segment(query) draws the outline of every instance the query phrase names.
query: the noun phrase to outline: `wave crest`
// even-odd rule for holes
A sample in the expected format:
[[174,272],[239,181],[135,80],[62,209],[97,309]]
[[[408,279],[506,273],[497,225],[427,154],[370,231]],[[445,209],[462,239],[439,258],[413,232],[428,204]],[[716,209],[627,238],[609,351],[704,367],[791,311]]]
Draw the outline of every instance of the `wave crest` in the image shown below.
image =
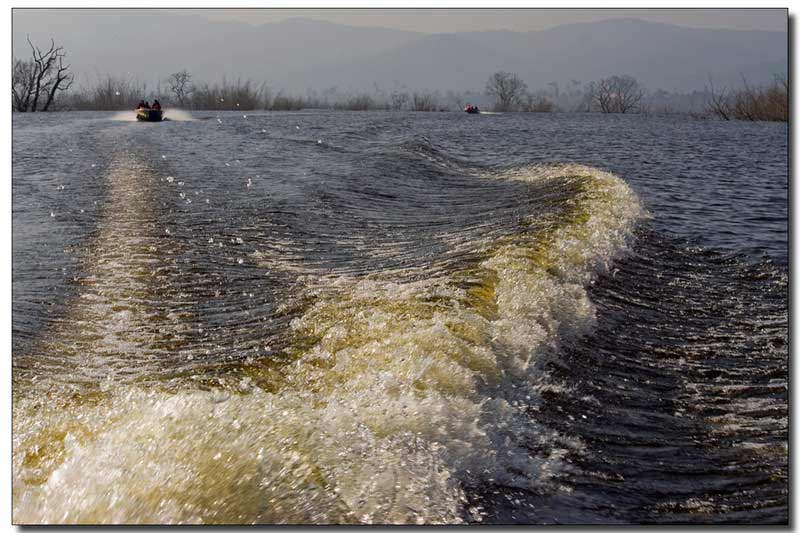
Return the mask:
[[553,477],[568,467],[562,456],[581,445],[537,424],[529,414],[546,382],[540,364],[567,339],[588,332],[594,323],[594,309],[584,287],[624,249],[642,210],[635,195],[619,177],[586,166],[528,167],[483,176],[487,179],[514,179],[573,191],[568,205],[546,220],[532,219],[524,232],[508,236],[492,245],[484,262],[454,274],[416,282],[321,277],[310,283],[307,310],[291,322],[291,362],[280,367],[251,366],[240,379],[222,381],[210,390],[195,388],[174,392],[131,385],[109,390],[101,408],[86,401],[46,413],[59,456],[47,464],[37,454],[45,445],[40,431],[23,423],[39,406],[39,399],[21,399],[15,407],[15,522],[217,523],[451,523],[480,520],[480,509],[466,506],[468,488],[490,483],[541,490],[558,490]]

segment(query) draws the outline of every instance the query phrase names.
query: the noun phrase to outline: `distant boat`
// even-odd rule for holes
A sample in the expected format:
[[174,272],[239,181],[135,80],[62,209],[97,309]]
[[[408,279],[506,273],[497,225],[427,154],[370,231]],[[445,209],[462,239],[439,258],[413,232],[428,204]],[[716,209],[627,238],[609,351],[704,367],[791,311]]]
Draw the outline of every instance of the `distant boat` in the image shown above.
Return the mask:
[[163,120],[163,110],[157,109],[140,108],[136,110],[136,119],[139,121],[144,121],[157,122]]
[[467,104],[464,109],[465,112],[469,114],[480,114],[480,111],[478,107],[470,104]]

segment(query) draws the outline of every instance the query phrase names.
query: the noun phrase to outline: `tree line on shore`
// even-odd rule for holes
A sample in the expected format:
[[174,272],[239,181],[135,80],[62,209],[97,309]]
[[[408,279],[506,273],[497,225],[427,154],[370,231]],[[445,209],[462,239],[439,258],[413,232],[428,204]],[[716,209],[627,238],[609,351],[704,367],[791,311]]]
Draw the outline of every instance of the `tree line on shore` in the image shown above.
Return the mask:
[[301,95],[272,90],[268,84],[255,82],[250,79],[223,80],[215,83],[196,82],[192,74],[185,70],[177,71],[150,88],[132,77],[99,75],[91,83],[78,85],[65,60],[66,52],[52,40],[48,50],[40,49],[28,40],[31,50],[30,59],[14,59],[12,74],[12,109],[17,112],[68,110],[130,110],[142,99],[159,99],[163,105],[192,110],[264,110],[289,111],[314,108],[358,111],[377,110],[413,111],[460,111],[468,102],[499,112],[675,113],[688,112],[699,117],[727,120],[755,120],[788,121],[788,80],[777,75],[770,85],[753,87],[743,78],[741,88],[715,87],[710,77],[706,90],[685,94],[659,90],[648,92],[638,80],[628,75],[613,75],[587,83],[574,80],[565,85],[550,82],[548,89],[532,91],[517,74],[501,71],[492,74],[482,91],[411,91],[402,89],[384,90],[376,86],[372,90],[348,93],[333,87],[321,92],[310,90]]

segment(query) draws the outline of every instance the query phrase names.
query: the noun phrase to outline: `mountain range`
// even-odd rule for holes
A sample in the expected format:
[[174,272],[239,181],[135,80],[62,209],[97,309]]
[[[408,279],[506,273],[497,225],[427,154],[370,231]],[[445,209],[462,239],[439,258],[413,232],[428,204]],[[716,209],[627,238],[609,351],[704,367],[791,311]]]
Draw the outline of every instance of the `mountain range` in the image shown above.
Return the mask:
[[52,38],[63,46],[80,85],[107,74],[135,77],[151,85],[180,69],[190,70],[195,80],[212,82],[240,77],[289,91],[335,87],[343,91],[404,88],[410,90],[482,90],[491,74],[499,70],[515,72],[534,90],[556,82],[561,88],[615,74],[636,76],[647,88],[682,92],[704,89],[711,75],[716,85],[739,84],[743,75],[753,85],[769,81],[773,75],[788,73],[788,32],[697,29],[633,19],[613,19],[597,22],[564,25],[533,32],[493,31],[431,34],[373,27],[354,27],[300,17],[261,25],[230,21],[211,21],[195,14],[137,9],[18,9],[13,10],[13,46],[15,57],[29,57],[26,36],[42,47]]

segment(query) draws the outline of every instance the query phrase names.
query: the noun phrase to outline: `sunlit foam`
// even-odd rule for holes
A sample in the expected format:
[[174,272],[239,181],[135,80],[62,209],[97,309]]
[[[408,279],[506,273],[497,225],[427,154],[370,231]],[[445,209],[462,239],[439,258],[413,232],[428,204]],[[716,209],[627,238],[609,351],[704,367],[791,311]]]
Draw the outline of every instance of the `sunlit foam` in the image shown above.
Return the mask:
[[184,110],[175,108],[165,108],[163,116],[165,120],[174,121],[192,121],[196,120],[189,111]]
[[111,117],[111,120],[117,121],[136,122],[136,111],[122,111],[115,114]]
[[14,399],[14,520],[29,523],[451,523],[480,519],[480,509],[467,509],[465,490],[494,483],[538,491],[561,490],[551,480],[569,466],[563,457],[583,445],[536,424],[527,413],[544,387],[540,360],[566,340],[592,329],[595,311],[584,287],[622,251],[642,210],[633,192],[617,177],[591,168],[571,165],[556,167],[530,167],[483,177],[532,181],[576,189],[570,204],[541,229],[499,240],[482,263],[453,275],[409,283],[342,277],[307,277],[309,306],[291,322],[292,361],[278,370],[255,366],[234,380],[222,380],[212,389],[193,386],[190,381],[161,388],[111,383],[93,399],[65,400],[55,390]]

